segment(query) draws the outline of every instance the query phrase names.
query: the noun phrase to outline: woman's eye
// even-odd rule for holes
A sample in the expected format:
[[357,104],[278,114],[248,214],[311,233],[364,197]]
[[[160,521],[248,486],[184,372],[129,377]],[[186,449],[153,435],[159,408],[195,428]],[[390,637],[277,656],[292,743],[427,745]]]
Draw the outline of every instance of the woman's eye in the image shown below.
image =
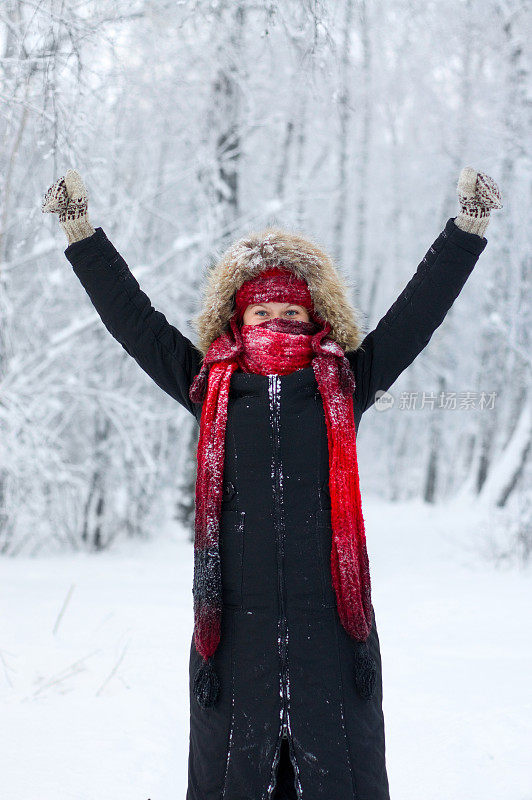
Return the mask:
[[257,315],[263,315],[267,313],[264,309],[259,309],[255,311],[256,316]]
[[287,314],[292,315],[296,315],[300,313],[299,310],[295,309],[288,309],[286,312]]

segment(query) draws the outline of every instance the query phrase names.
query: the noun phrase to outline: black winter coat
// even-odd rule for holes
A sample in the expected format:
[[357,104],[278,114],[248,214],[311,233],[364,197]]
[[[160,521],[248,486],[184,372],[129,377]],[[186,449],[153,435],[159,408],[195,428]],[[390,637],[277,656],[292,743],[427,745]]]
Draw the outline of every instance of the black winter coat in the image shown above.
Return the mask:
[[[369,648],[377,664],[377,688],[370,701],[358,696],[353,679],[353,646],[339,619],[330,571],[331,532],[327,437],[323,406],[311,366],[282,377],[234,373],[231,380],[226,438],[223,506],[220,533],[223,597],[222,638],[214,657],[220,684],[219,700],[214,708],[200,708],[192,692],[192,679],[201,660],[190,641],[190,740],[187,800],[266,800],[291,797],[306,800],[387,800],[389,795],[385,750],[380,649],[374,612]],[[392,307],[349,358],[356,380],[354,402],[356,429],[364,412],[374,403],[376,390],[387,390],[430,340],[469,276],[488,240],[460,230],[450,218]],[[189,401],[189,388],[200,367],[201,353],[156,310],[100,227],[93,236],[68,246],[65,253],[108,330],[159,386],[200,419],[201,407]]]

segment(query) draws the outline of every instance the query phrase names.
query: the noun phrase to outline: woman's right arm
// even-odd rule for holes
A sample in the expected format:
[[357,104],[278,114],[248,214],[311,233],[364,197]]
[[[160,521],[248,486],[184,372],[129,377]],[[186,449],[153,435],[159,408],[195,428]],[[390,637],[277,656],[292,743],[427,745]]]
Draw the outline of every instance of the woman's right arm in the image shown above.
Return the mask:
[[101,227],[94,229],[88,218],[88,199],[85,184],[76,170],[68,170],[66,174],[49,188],[43,200],[42,211],[56,213],[69,242],[65,254],[108,330],[154,381],[198,419],[202,407],[189,399],[189,389],[194,378],[200,370],[202,357],[200,352],[191,341],[170,324],[162,313],[154,309],[150,300],[140,287],[125,261],[109,240]]
[[143,292],[124,259],[107,237],[102,228],[98,226],[93,235],[70,244],[65,250],[65,254],[107,329],[140,366],[160,387],[197,417],[200,407],[189,399],[190,386],[201,367],[201,353],[188,338],[166,320],[165,315],[154,308],[148,296]]

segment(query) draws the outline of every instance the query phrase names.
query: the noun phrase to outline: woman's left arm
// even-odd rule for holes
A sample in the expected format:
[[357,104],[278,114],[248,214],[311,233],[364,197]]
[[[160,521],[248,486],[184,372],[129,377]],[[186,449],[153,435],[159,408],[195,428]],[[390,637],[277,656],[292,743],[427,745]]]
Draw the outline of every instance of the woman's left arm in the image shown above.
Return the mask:
[[364,412],[376,401],[375,392],[388,390],[397,378],[425,347],[459,294],[487,243],[483,235],[488,223],[491,208],[502,208],[499,189],[491,178],[468,167],[461,171],[458,187],[461,210],[457,217],[448,219],[444,229],[431,246],[403,291],[373,331],[369,332],[357,350],[347,355],[355,375],[355,400]]

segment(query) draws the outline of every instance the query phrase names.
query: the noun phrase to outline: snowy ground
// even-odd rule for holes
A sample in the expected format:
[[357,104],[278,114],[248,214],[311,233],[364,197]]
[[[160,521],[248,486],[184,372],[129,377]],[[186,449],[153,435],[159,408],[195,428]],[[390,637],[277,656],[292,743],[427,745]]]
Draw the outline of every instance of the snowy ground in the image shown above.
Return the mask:
[[[192,629],[192,547],[171,524],[154,543],[122,545],[104,556],[68,555],[52,558],[0,560],[0,692],[3,710],[0,737],[2,798],[23,800],[185,800],[188,745],[188,651]],[[475,515],[458,507],[436,511],[417,503],[390,506],[366,498],[364,508],[372,573],[373,597],[382,652],[388,768],[392,800],[532,800],[532,625],[532,571],[498,571],[475,554],[481,523]],[[62,618],[59,614],[70,591],[71,595]]]

